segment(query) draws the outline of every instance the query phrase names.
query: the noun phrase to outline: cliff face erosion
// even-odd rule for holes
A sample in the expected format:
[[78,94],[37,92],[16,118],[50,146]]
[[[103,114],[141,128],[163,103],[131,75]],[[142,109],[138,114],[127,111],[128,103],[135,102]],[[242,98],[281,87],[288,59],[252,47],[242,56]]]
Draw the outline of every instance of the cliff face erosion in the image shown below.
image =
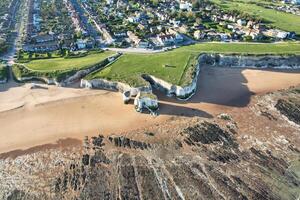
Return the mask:
[[297,199],[300,194],[300,182],[299,101],[300,95],[299,88],[292,89],[268,94],[261,96],[256,96],[251,104],[241,112],[223,113],[212,119],[177,117],[171,118],[165,123],[144,129],[126,133],[103,135],[98,133],[93,138],[85,138],[82,143],[66,145],[62,142],[55,146],[35,148],[27,151],[13,152],[1,155],[0,166],[0,199]]

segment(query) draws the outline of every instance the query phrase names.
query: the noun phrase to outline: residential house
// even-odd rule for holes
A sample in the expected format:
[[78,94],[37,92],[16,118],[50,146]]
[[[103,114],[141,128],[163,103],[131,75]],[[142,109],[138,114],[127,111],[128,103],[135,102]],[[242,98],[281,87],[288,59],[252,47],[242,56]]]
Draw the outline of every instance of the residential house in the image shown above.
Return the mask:
[[149,42],[144,40],[141,40],[138,45],[139,48],[149,48],[150,46]]
[[245,26],[247,24],[246,20],[240,19],[238,19],[237,22],[238,25],[241,26]]
[[54,41],[55,37],[54,39],[54,35],[50,35],[46,34],[48,35],[42,35],[34,36],[32,39],[37,43],[43,43],[50,42]]
[[175,35],[171,34],[160,34],[162,35],[158,35],[157,38],[158,42],[163,46],[166,46],[175,44],[176,40],[176,39]]
[[76,42],[77,48],[80,49],[85,49],[86,47],[86,41],[81,39],[78,39]]
[[134,45],[138,46],[141,40],[141,39],[132,32],[130,31],[128,31],[127,34],[130,40],[130,41],[134,43]]
[[191,11],[192,9],[192,4],[188,2],[182,1],[179,3],[179,7],[181,11],[182,10]]
[[281,30],[275,29],[269,29],[265,31],[264,30],[263,34],[269,37],[272,37],[280,39],[285,39],[289,37],[290,33],[288,32],[286,32]]

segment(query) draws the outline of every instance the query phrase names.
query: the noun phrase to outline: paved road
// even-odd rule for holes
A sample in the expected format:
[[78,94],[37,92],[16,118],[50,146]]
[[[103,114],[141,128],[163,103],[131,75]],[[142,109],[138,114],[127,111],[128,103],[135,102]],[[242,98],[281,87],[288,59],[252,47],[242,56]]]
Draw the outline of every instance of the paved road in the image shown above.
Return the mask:
[[103,49],[112,51],[121,52],[136,53],[150,53],[148,54],[155,53],[164,52],[164,50],[155,50],[140,48],[105,48]]
[[[22,12],[19,15],[16,7],[15,10],[13,18],[16,23],[15,24],[15,30],[11,30],[16,32],[17,33],[13,36],[11,46],[7,52],[7,53],[1,56],[0,59],[6,61],[9,67],[9,78],[8,83],[14,85],[15,83],[15,82],[12,77],[13,77],[11,66],[14,64],[14,57],[19,49],[21,45],[19,41],[21,41],[22,33],[21,35],[22,30],[24,27],[24,18],[26,15],[25,13],[27,9],[25,9],[21,8],[22,4],[21,2],[20,8]],[[26,5],[27,3],[26,4],[27,1],[22,2],[25,3],[22,5]],[[16,18],[19,17],[19,19]]]

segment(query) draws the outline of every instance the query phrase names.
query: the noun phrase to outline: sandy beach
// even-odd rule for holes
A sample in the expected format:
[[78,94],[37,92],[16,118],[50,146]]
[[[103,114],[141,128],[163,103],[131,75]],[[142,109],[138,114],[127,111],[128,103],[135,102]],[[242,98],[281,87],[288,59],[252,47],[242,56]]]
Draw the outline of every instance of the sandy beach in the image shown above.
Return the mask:
[[149,115],[137,113],[131,104],[124,106],[120,93],[101,90],[92,90],[69,88],[61,88],[53,86],[44,86],[41,88],[31,89],[31,84],[8,86],[10,85],[0,85],[0,153],[6,152],[18,149],[24,149],[44,144],[53,143],[58,140],[68,138],[82,139],[87,135],[107,134],[124,132],[153,125],[164,121],[175,116],[200,116],[210,118],[221,112],[230,112],[231,108],[244,108],[250,103],[252,95],[261,94],[291,87],[300,84],[300,72],[277,71],[246,69],[218,68],[204,68],[200,74],[199,78],[197,94],[187,102],[178,101],[172,98],[169,98],[159,92],[154,92],[159,96],[160,102],[160,114],[157,118]]

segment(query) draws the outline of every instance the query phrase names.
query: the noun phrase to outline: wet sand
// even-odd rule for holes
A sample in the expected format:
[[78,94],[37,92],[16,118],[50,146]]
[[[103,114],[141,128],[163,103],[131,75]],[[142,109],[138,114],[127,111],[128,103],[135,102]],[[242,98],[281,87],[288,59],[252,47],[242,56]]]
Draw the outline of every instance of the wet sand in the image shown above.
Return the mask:
[[135,111],[132,105],[124,105],[120,93],[100,90],[70,89],[72,88],[58,88],[54,86],[45,86],[48,88],[30,89],[30,84],[8,88],[0,87],[0,153],[21,149],[25,149],[44,144],[55,143],[55,141],[67,138],[83,139],[87,135],[119,133],[149,126],[163,122],[173,116],[200,116],[210,118],[219,113],[224,112],[230,112],[231,108],[244,108],[250,103],[252,95],[257,94],[261,94],[287,88],[291,86],[295,86],[300,84],[300,72],[295,73],[291,73],[287,71],[273,71],[245,69],[215,68],[204,68],[201,73],[199,79],[197,92],[193,98],[186,102],[179,101],[165,96],[157,92],[160,100],[160,115],[155,118],[146,114],[140,114]]

